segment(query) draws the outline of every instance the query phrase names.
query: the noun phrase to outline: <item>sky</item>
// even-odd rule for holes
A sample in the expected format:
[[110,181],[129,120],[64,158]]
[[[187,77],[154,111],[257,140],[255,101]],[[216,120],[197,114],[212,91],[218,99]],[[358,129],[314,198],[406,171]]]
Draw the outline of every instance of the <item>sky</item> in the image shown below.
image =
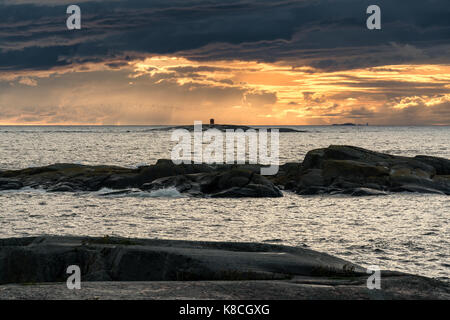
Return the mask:
[[[226,1],[210,0],[86,0],[68,1],[0,0],[0,125],[128,125],[191,124],[196,120],[207,122],[214,117],[218,123],[266,125],[324,125],[347,122],[378,125],[450,125],[450,8],[448,0],[233,0]],[[66,26],[66,7],[76,3],[81,9],[81,30],[68,30]],[[367,7],[373,3],[381,8],[381,30],[367,30]]]

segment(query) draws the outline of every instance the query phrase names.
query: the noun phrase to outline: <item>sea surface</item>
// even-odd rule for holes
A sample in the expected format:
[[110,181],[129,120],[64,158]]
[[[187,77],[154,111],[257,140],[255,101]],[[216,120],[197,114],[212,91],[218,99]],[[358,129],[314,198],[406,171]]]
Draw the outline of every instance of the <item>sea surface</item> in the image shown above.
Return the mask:
[[[450,280],[450,200],[449,196],[402,193],[380,197],[318,196],[299,196],[286,191],[283,198],[269,199],[201,199],[185,197],[172,188],[150,193],[137,190],[129,195],[105,195],[112,190],[103,189],[97,192],[55,193],[25,188],[20,190],[0,192],[0,238],[42,235],[76,235],[97,236],[112,235],[132,237],[223,241],[245,241],[304,246],[338,256],[364,266],[377,265],[382,268],[408,272],[446,280]],[[57,163],[104,164],[134,167],[155,163],[157,159],[170,158],[173,145],[170,132],[151,130],[155,127],[133,126],[46,126],[32,127],[0,126],[0,170],[40,166]],[[308,132],[280,133],[280,162],[300,162],[309,150],[336,144],[352,145],[397,155],[414,156],[420,154],[450,158],[450,127],[303,126],[294,128]]]

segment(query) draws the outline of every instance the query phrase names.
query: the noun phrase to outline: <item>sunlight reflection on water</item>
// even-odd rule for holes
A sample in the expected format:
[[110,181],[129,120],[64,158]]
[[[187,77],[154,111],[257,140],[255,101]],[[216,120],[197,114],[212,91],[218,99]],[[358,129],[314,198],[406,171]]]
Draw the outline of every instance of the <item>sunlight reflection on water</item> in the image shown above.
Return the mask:
[[448,213],[450,209],[449,197],[438,195],[397,194],[381,197],[314,196],[302,197],[286,192],[285,197],[272,199],[223,199],[159,198],[132,196],[108,197],[88,193],[78,194],[46,193],[35,191],[1,192],[2,208],[0,212],[0,237],[11,237],[47,234],[70,235],[114,235],[130,237],[225,241],[269,242],[297,246],[306,245],[311,248],[341,257],[364,266],[376,264],[382,267],[434,277],[449,277],[450,238]]
[[[450,243],[449,222],[450,202],[446,196],[432,195],[398,194],[382,197],[351,198],[343,196],[324,196],[302,197],[285,192],[285,198],[269,199],[197,199],[181,197],[172,191],[157,198],[137,193],[131,196],[104,197],[97,193],[64,194],[22,190],[10,192],[0,192],[0,238],[46,234],[73,235],[115,235],[135,237],[202,240],[270,242],[297,246],[303,245],[338,256],[365,266],[375,264],[387,268],[435,277],[448,278],[450,269]],[[141,164],[151,164],[162,158],[170,158],[170,132],[150,132],[148,127],[0,127],[0,168],[7,169],[46,165],[58,162],[93,164],[110,164],[131,167]],[[423,154],[449,158],[450,127],[299,127],[307,133],[280,133],[280,162],[301,161],[308,150],[335,144],[355,145],[378,151],[407,156]]]

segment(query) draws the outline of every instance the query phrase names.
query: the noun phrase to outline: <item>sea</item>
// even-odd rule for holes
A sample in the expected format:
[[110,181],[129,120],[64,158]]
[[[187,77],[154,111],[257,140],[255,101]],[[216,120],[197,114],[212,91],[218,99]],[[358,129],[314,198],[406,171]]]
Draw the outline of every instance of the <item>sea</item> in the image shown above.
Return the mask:
[[[171,188],[154,192],[136,192],[119,195],[107,195],[112,190],[104,189],[94,192],[54,193],[39,189],[24,188],[20,190],[0,192],[0,238],[48,235],[111,236],[212,241],[258,242],[305,247],[340,257],[363,266],[377,265],[382,269],[401,271],[450,281],[450,197],[442,195],[400,193],[377,197],[353,197],[341,195],[300,196],[285,190],[283,198],[213,199],[188,197]],[[171,140],[171,133],[154,126],[0,126],[0,170],[19,169],[59,163],[73,163],[91,165],[114,165],[133,168],[153,164],[159,159],[169,159],[175,142]],[[279,151],[280,163],[301,162],[308,151],[332,145],[352,145],[376,151],[405,156],[426,155],[450,158],[450,126],[396,127],[374,126],[288,126],[303,132],[283,132],[279,134]]]

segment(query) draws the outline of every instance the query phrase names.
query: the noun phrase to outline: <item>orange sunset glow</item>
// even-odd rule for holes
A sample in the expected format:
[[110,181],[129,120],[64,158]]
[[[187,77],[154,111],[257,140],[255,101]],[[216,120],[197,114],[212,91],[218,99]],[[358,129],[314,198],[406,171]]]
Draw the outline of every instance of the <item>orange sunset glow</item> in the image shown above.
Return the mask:
[[[450,102],[450,65],[394,65],[330,72],[326,72],[307,67],[294,67],[285,62],[270,63],[236,60],[199,62],[176,56],[154,56],[134,61],[113,69],[103,64],[90,64],[53,72],[18,74],[8,79],[10,90],[0,98],[3,105],[7,102],[17,107],[0,120],[2,125],[29,124],[108,124],[112,125],[137,124],[177,124],[190,123],[195,120],[206,120],[212,116],[226,123],[265,125],[319,125],[346,122],[382,124],[402,123],[408,121],[403,116],[405,110],[414,109],[419,121],[438,125],[445,124],[448,119],[432,119],[433,110]],[[50,112],[41,112],[52,106],[58,107]],[[41,96],[45,90],[46,100]]]

